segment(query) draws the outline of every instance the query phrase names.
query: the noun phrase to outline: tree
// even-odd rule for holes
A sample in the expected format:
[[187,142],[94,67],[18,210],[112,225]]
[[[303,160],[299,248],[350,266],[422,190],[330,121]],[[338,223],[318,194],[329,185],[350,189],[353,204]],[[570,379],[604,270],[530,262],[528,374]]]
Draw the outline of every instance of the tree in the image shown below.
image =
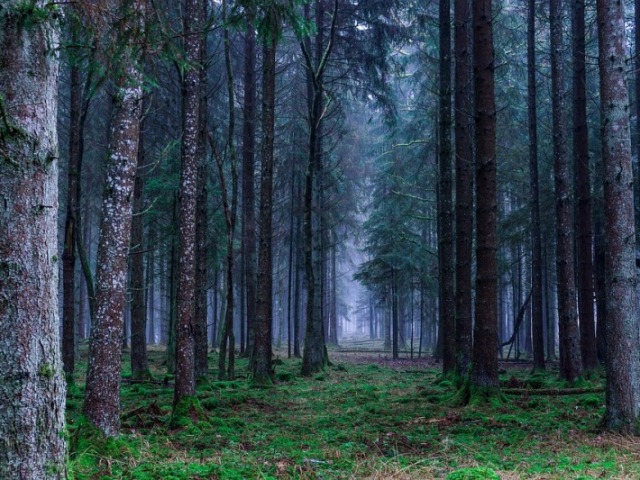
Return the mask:
[[244,83],[242,137],[242,259],[244,271],[244,281],[246,292],[242,292],[241,298],[245,294],[247,323],[247,351],[250,356],[254,336],[253,325],[255,318],[256,294],[256,231],[255,208],[255,157],[256,103],[256,41],[253,10],[250,5],[247,10],[247,30],[245,34],[244,53]]
[[[334,45],[338,6],[339,1],[335,0],[327,45],[322,50],[322,38],[318,39],[317,57],[315,66],[308,47],[303,40],[300,45],[311,82],[309,109],[309,136],[307,165],[305,175],[304,208],[304,258],[307,287],[307,319],[302,366],[302,374],[308,376],[324,369],[328,362],[325,341],[322,307],[323,299],[320,278],[322,274],[322,249],[314,248],[314,240],[321,240],[322,228],[318,228],[314,233],[314,223],[320,225],[322,221],[314,222],[313,207],[314,191],[321,194],[322,184],[316,184],[316,177],[322,174],[320,165],[322,153],[319,135],[323,117],[324,75]],[[317,22],[322,22],[324,8],[317,8]],[[321,202],[316,207],[322,207]],[[318,35],[322,34],[321,28]]]
[[562,18],[563,14],[562,0],[550,0],[551,58],[553,144],[556,214],[556,264],[558,280],[558,300],[560,351],[560,374],[563,379],[573,382],[579,377],[582,371],[582,363],[580,351],[574,268],[573,204],[571,197],[569,164],[566,152],[566,127],[564,113],[564,82],[562,73],[563,47]]
[[[207,318],[208,260],[208,212],[209,214],[207,182],[209,164],[207,160],[208,96],[207,53],[207,36],[205,35],[201,52],[199,120],[199,129],[197,157],[198,157],[197,185],[196,240],[196,258],[199,259],[196,266],[195,280],[196,284],[194,319],[194,372],[196,380],[205,378],[208,374],[208,327]],[[208,14],[208,2],[201,2],[202,18],[207,20]]]
[[[234,309],[234,260],[235,254],[234,241],[237,212],[238,180],[236,161],[236,153],[234,140],[235,118],[235,97],[233,87],[233,77],[230,53],[229,29],[225,27],[223,32],[225,65],[226,66],[229,113],[228,119],[227,148],[229,153],[231,185],[229,190],[223,167],[223,160],[220,154],[216,151],[212,136],[210,140],[218,168],[222,193],[222,201],[227,233],[226,286],[226,301],[225,316],[222,324],[218,368],[218,376],[221,380],[225,379],[232,380],[234,376],[235,354],[235,336],[233,327]],[[223,0],[222,5],[222,21],[226,23],[226,16],[227,2]],[[228,367],[225,372],[226,355],[229,359]]]
[[455,231],[456,245],[455,298],[456,372],[461,378],[468,374],[471,363],[472,341],[472,246],[473,224],[473,148],[472,137],[473,133],[472,100],[471,55],[470,2],[466,0],[454,0],[455,93],[455,156],[456,180]]
[[253,381],[259,384],[266,384],[271,383],[273,374],[272,361],[272,331],[273,327],[272,298],[272,275],[273,263],[271,247],[272,239],[273,183],[275,112],[276,40],[275,31],[264,39],[263,52],[263,89],[262,94],[263,100],[262,123],[263,135],[261,187],[260,194],[257,287],[256,318],[254,326],[254,340],[252,362],[252,375]]
[[[130,264],[130,291],[131,301],[130,305],[131,319],[131,374],[133,379],[149,379],[151,375],[148,365],[146,335],[147,312],[144,269],[144,192],[145,174],[144,170],[146,158],[144,148],[144,119],[141,119],[136,175],[133,193],[133,208],[134,214],[132,219],[131,236],[131,243],[129,260]],[[145,103],[143,98],[143,113]]]
[[584,0],[576,0],[572,3],[573,79],[573,151],[575,175],[576,179],[575,184],[577,202],[577,239],[576,239],[578,302],[582,364],[585,371],[593,370],[598,366],[594,316],[594,299],[593,238],[591,222],[592,211],[591,204],[591,189],[589,159],[589,146],[587,116],[585,48],[585,11]]
[[545,370],[543,317],[542,248],[538,161],[537,101],[535,31],[535,14],[536,0],[528,0],[528,7],[527,35],[528,113],[529,145],[529,172],[531,223],[531,274],[532,278],[531,313],[534,369]]
[[0,478],[33,479],[66,479],[64,426],[65,392],[58,333],[57,218],[58,194],[58,143],[56,130],[58,55],[51,49],[58,45],[59,35],[57,20],[58,11],[42,0],[28,4],[16,1],[4,2],[0,15],[0,155],[0,248],[0,334],[2,341],[0,352]]
[[[73,375],[75,367],[75,323],[76,319],[75,298],[75,285],[76,244],[80,236],[79,205],[80,201],[79,188],[84,142],[84,133],[85,121],[91,96],[89,91],[92,77],[92,69],[89,69],[84,86],[82,82],[82,56],[75,53],[70,53],[69,138],[69,157],[67,187],[67,204],[65,216],[64,244],[62,257],[63,265],[63,308],[62,312],[63,328],[62,351],[64,367],[68,382],[73,382]],[[69,13],[72,43],[78,43],[80,27],[79,12],[72,9]]]
[[439,170],[438,189],[438,217],[439,223],[438,232],[439,246],[438,250],[439,266],[439,301],[441,333],[443,340],[443,374],[455,372],[456,362],[456,353],[454,273],[454,252],[452,198],[451,145],[451,45],[450,0],[440,0],[439,5],[439,66],[439,145],[438,166]]
[[142,84],[141,49],[130,40],[138,37],[140,29],[143,24],[143,3],[131,2],[109,3],[108,15],[127,20],[120,23],[113,43],[120,61],[113,73],[115,90],[106,181],[102,203],[100,234],[97,257],[95,312],[90,339],[85,401],[83,409],[87,419],[105,435],[112,436],[118,434],[120,422],[120,361],[127,280],[127,261],[131,235],[132,201],[137,162],[142,94]]
[[499,387],[496,346],[498,345],[497,322],[497,231],[496,120],[494,73],[494,56],[491,0],[473,1],[473,55],[476,116],[475,123],[476,167],[476,220],[477,224],[476,257],[477,265],[475,311],[474,340],[470,384],[472,397],[475,391],[492,396]]
[[194,347],[195,283],[195,247],[198,161],[198,149],[200,113],[200,66],[202,43],[202,13],[201,0],[186,0],[183,22],[184,26],[183,45],[186,63],[182,76],[182,91],[183,97],[182,118],[181,169],[180,183],[178,228],[179,228],[177,309],[176,340],[176,372],[174,394],[174,418],[191,410],[195,392]]
[[605,427],[609,430],[638,433],[637,421],[640,408],[640,352],[637,295],[637,274],[635,264],[635,232],[628,91],[626,81],[626,40],[623,4],[597,0],[601,110],[602,114],[605,211],[606,255],[606,355],[606,409],[604,421]]

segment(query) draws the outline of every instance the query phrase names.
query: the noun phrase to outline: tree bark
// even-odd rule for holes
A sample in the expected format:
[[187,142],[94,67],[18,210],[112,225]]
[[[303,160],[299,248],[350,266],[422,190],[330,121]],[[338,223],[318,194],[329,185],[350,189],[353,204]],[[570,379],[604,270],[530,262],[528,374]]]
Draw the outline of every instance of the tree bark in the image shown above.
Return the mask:
[[[107,436],[117,435],[120,424],[120,386],[121,356],[127,281],[127,260],[131,238],[132,202],[137,163],[142,95],[142,71],[140,63],[140,54],[127,45],[123,59],[115,78],[115,93],[106,181],[102,203],[101,224],[97,258],[95,309],[90,339],[84,412],[89,422]],[[130,35],[138,35],[137,29],[142,25],[142,5],[136,1],[131,11],[124,11],[121,4],[111,6],[116,14],[128,17],[117,33],[117,42],[126,42]]]
[[528,0],[527,54],[528,90],[528,115],[529,149],[530,189],[531,239],[531,279],[532,283],[531,304],[531,315],[533,346],[533,369],[545,370],[543,317],[542,274],[543,265],[542,258],[542,242],[540,220],[540,206],[538,160],[537,103],[535,32],[535,14],[536,0]]
[[[207,301],[208,273],[208,266],[210,256],[208,252],[208,202],[207,179],[208,168],[206,144],[207,140],[208,96],[207,68],[206,63],[207,53],[207,38],[205,34],[201,51],[199,114],[199,129],[197,154],[198,162],[197,178],[196,247],[196,256],[197,262],[195,275],[196,289],[194,320],[194,372],[196,379],[206,378],[208,370]],[[208,13],[207,2],[201,2],[203,22],[207,19]]]
[[[133,379],[143,379],[151,377],[148,365],[146,343],[146,314],[144,266],[144,218],[143,214],[144,206],[144,177],[142,171],[145,162],[144,143],[144,119],[142,119],[140,127],[137,166],[137,174],[135,179],[133,197],[133,209],[134,215],[132,220],[131,237],[130,259],[131,321],[131,373]],[[145,103],[143,99],[143,112]]]
[[[322,84],[327,63],[333,49],[338,5],[337,0],[334,3],[331,25],[326,47],[322,50],[320,42],[316,46],[316,63],[312,62],[310,50],[304,42],[300,44],[305,60],[311,87],[308,91],[310,95],[309,108],[309,137],[307,166],[305,174],[304,209],[303,229],[304,233],[304,260],[307,285],[307,318],[301,375],[308,376],[324,369],[328,362],[322,313],[322,284],[320,276],[322,275],[321,229],[314,234],[314,223],[321,225],[321,221],[314,222],[313,207],[314,192],[319,190],[316,177],[321,173],[319,164],[321,160],[319,135],[322,119],[322,111],[324,88]],[[317,5],[316,17],[323,16],[323,9]]]
[[573,203],[571,197],[571,181],[569,164],[566,152],[566,125],[564,111],[564,82],[562,72],[563,65],[562,0],[550,0],[551,60],[553,143],[556,222],[556,256],[560,350],[560,374],[563,379],[573,382],[582,374],[582,363],[580,349],[580,335],[577,316],[575,272]]
[[473,360],[470,382],[472,389],[483,390],[489,393],[499,388],[497,353],[498,338],[497,327],[498,312],[497,305],[497,261],[496,257],[497,239],[496,118],[494,80],[494,60],[491,0],[480,0],[473,2],[474,46],[473,50],[476,116],[475,124],[477,205],[476,209],[477,231],[476,252],[477,266]]
[[605,247],[607,343],[606,368],[607,373],[605,427],[610,430],[637,433],[637,424],[640,407],[640,348],[637,297],[637,275],[635,261],[635,232],[629,110],[629,100],[626,79],[624,6],[621,2],[609,2],[597,0],[601,108],[603,131],[604,193],[605,231],[607,242]]
[[[64,427],[65,385],[62,371],[58,318],[57,210],[58,206],[58,149],[56,125],[57,105],[58,48],[59,34],[57,22],[43,1],[33,2],[36,13],[19,10],[17,1],[4,2],[0,18],[0,279],[0,424],[0,478],[33,480],[66,478]],[[46,18],[31,22],[25,15],[46,13]]]
[[472,340],[472,246],[473,224],[473,146],[472,142],[473,126],[473,119],[471,65],[471,31],[470,27],[471,15],[469,0],[455,0],[454,7],[455,77],[455,160],[456,176],[455,235],[456,241],[455,304],[456,374],[461,377],[468,375],[471,364]]
[[573,106],[573,152],[574,158],[576,197],[578,201],[577,210],[577,234],[576,251],[577,259],[578,303],[581,350],[583,369],[587,371],[593,370],[598,366],[594,316],[593,239],[591,220],[592,213],[591,200],[591,184],[590,179],[586,92],[585,41],[585,9],[584,0],[574,0],[572,12],[573,46]]
[[258,384],[270,384],[273,378],[272,355],[272,341],[273,321],[272,302],[273,298],[272,275],[273,266],[272,251],[273,174],[274,157],[275,109],[276,45],[275,31],[265,41],[263,52],[262,129],[263,133],[261,188],[260,194],[259,221],[260,225],[258,247],[257,295],[256,314],[254,325],[254,341],[251,364],[253,381]]
[[179,226],[177,309],[176,340],[176,371],[174,395],[174,413],[177,413],[182,402],[190,402],[189,398],[195,395],[194,349],[195,283],[195,247],[197,190],[198,146],[200,115],[200,66],[202,43],[202,10],[199,0],[186,0],[184,20],[184,50],[188,65],[183,75],[182,84],[183,103],[182,112],[182,137],[180,189],[178,226]]
[[442,329],[443,343],[443,374],[454,373],[456,366],[456,353],[454,268],[452,196],[451,145],[451,43],[450,0],[440,0],[439,5],[439,142],[438,167],[439,171],[438,188],[438,220],[439,224],[438,233],[439,290],[440,324]]
[[[212,135],[209,137],[217,162],[222,192],[222,200],[227,232],[226,287],[226,307],[221,332],[218,375],[219,380],[227,379],[231,381],[234,377],[235,361],[235,336],[233,327],[234,311],[235,304],[234,299],[234,283],[233,279],[235,250],[234,245],[238,184],[234,138],[235,120],[235,100],[233,86],[233,74],[231,65],[229,32],[226,27],[223,32],[225,64],[226,68],[228,101],[229,111],[227,137],[227,145],[229,152],[231,184],[231,192],[228,191],[223,165],[223,159],[215,150],[215,146]],[[222,0],[222,19],[224,24],[226,18],[227,1]],[[227,353],[229,362],[225,373],[225,365]]]
[[248,8],[247,21],[248,27],[245,35],[244,54],[244,91],[242,147],[243,168],[242,175],[242,189],[243,252],[246,292],[246,306],[247,340],[246,353],[250,358],[254,335],[254,330],[253,326],[256,315],[256,233],[255,206],[255,144],[256,92],[256,38],[253,26],[254,16],[252,11]]

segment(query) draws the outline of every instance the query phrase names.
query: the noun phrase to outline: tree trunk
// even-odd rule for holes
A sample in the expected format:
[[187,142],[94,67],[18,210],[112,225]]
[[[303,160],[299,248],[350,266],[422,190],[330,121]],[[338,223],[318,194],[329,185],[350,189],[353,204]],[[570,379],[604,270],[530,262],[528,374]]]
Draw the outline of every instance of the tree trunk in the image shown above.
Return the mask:
[[604,208],[606,244],[605,248],[607,328],[606,333],[607,346],[606,365],[607,373],[605,427],[610,430],[637,433],[638,429],[637,423],[640,406],[640,350],[637,296],[637,275],[635,261],[635,232],[628,91],[626,81],[625,25],[623,4],[597,0],[601,110],[603,118]]
[[0,477],[33,480],[66,478],[64,423],[65,401],[65,385],[62,371],[58,318],[57,210],[58,206],[58,148],[56,131],[58,56],[51,51],[58,46],[58,26],[52,14],[33,22],[24,16],[48,12],[46,2],[36,1],[33,6],[37,13],[19,8],[19,2],[9,0],[0,16],[0,158],[0,297],[0,468]]
[[582,363],[585,371],[594,370],[598,364],[595,332],[594,313],[593,242],[591,219],[591,184],[590,180],[586,90],[585,45],[585,10],[584,0],[574,0],[572,13],[573,65],[574,70],[573,81],[573,136],[576,197],[578,201],[577,210],[577,233],[576,252],[577,258],[578,304]]
[[[222,193],[223,210],[227,229],[226,289],[226,308],[221,333],[218,375],[219,380],[227,379],[233,381],[235,366],[235,336],[233,327],[234,311],[234,283],[233,279],[235,254],[234,245],[238,182],[237,175],[235,146],[234,141],[235,119],[235,99],[233,87],[233,74],[231,65],[229,32],[226,27],[223,32],[224,46],[224,54],[227,78],[228,114],[227,146],[229,151],[231,186],[231,192],[228,191],[223,165],[223,159],[216,151],[213,136],[209,137],[218,168]],[[224,25],[226,19],[227,1],[222,0],[222,20]],[[229,362],[225,373],[225,363],[227,354]]]
[[582,374],[582,363],[580,349],[580,334],[578,324],[576,298],[576,287],[574,269],[575,258],[574,254],[573,215],[573,206],[571,198],[571,181],[569,164],[566,152],[566,127],[564,111],[564,82],[562,72],[563,65],[562,0],[550,0],[551,56],[551,63],[553,134],[553,144],[556,214],[556,257],[560,345],[560,374],[563,379],[573,382]]
[[499,388],[496,348],[498,344],[497,323],[498,314],[497,305],[497,262],[496,258],[497,236],[496,119],[494,80],[494,63],[492,17],[492,0],[473,1],[474,46],[473,50],[474,66],[476,118],[475,122],[477,204],[476,208],[477,230],[477,245],[476,250],[477,266],[473,360],[470,382],[472,389],[483,390],[489,394]]
[[202,43],[202,34],[200,30],[203,23],[200,0],[187,0],[185,7],[184,22],[184,49],[188,66],[183,74],[182,85],[183,102],[182,117],[181,176],[180,181],[178,270],[176,342],[176,370],[174,396],[174,414],[179,413],[181,404],[190,402],[195,393],[194,348],[195,278],[195,246],[197,194],[198,142],[200,131],[200,66]]
[[440,311],[440,324],[442,329],[443,345],[443,373],[447,374],[455,372],[456,362],[456,351],[454,275],[453,227],[451,153],[451,45],[450,0],[440,0],[439,5],[439,143],[438,163],[439,167],[438,190],[438,244]]
[[[199,128],[197,156],[198,160],[197,182],[196,241],[196,257],[197,261],[195,276],[196,288],[194,320],[194,372],[196,379],[206,378],[208,371],[207,303],[208,266],[210,256],[208,252],[208,229],[207,154],[206,144],[207,140],[208,94],[208,87],[206,62],[207,54],[207,43],[205,35],[201,51],[201,56],[199,104]],[[208,15],[207,2],[201,2],[203,22]]]
[[[137,162],[142,96],[142,72],[139,52],[133,52],[128,47],[122,61],[122,73],[116,80],[116,86],[107,172],[102,204],[101,224],[97,258],[95,313],[91,330],[84,411],[88,420],[104,434],[110,436],[118,435],[120,421],[120,386],[121,356],[127,281],[127,260],[131,237],[132,201]],[[133,7],[136,15],[131,15],[118,33],[118,41],[122,42],[136,31],[142,23],[142,5],[136,1]]]
[[316,64],[312,62],[310,48],[302,41],[301,48],[304,56],[311,88],[309,90],[309,138],[307,167],[305,175],[304,210],[304,259],[307,284],[307,321],[302,364],[302,375],[308,376],[324,369],[328,362],[325,340],[322,312],[322,284],[321,280],[322,270],[322,228],[314,233],[314,224],[323,225],[321,220],[314,222],[313,207],[314,190],[321,194],[322,181],[318,186],[316,177],[321,174],[321,144],[319,136],[322,119],[322,110],[324,90],[323,85],[324,72],[333,47],[337,15],[338,1],[334,2],[331,25],[326,46],[323,51],[323,24],[321,20],[325,13],[320,0],[316,2],[316,21],[319,22],[316,49]]
[[[133,212],[130,255],[129,259],[130,263],[131,317],[131,370],[132,378],[137,379],[150,378],[151,374],[148,367],[146,343],[146,312],[144,268],[144,219],[143,215],[144,205],[143,193],[144,189],[144,177],[142,171],[145,162],[144,145],[144,120],[141,121],[137,165],[137,173],[134,185],[133,200]],[[145,110],[143,101],[142,111]]]
[[[247,340],[246,353],[250,358],[254,337],[254,331],[253,326],[256,315],[256,231],[255,208],[255,144],[256,92],[256,40],[254,28],[249,27],[245,35],[244,54],[244,91],[242,147],[243,164],[242,169],[242,195],[243,204],[242,208],[243,236],[243,258],[246,290],[243,294],[246,299]],[[248,9],[247,20],[248,26],[253,24],[254,16],[252,10]]]
[[543,319],[542,272],[543,267],[542,258],[542,240],[540,226],[540,210],[539,187],[538,158],[537,104],[536,63],[535,38],[535,14],[536,0],[528,0],[527,52],[528,92],[529,163],[530,175],[530,203],[531,225],[531,269],[532,273],[531,314],[533,345],[533,369],[545,370]]
[[273,321],[272,302],[273,298],[272,275],[273,266],[272,251],[273,174],[274,162],[275,102],[276,54],[276,42],[275,35],[273,32],[270,37],[265,39],[263,50],[263,60],[262,125],[263,135],[261,189],[260,196],[260,229],[258,246],[259,250],[258,259],[256,316],[254,324],[254,341],[251,364],[253,381],[259,384],[271,384],[273,375],[272,360],[272,341]]
[[471,364],[472,338],[472,261],[473,207],[473,146],[472,142],[473,126],[473,119],[471,65],[471,33],[470,24],[471,16],[469,0],[455,0],[454,7],[455,77],[455,152],[456,184],[455,227],[456,251],[455,296],[456,373],[462,378],[468,374]]

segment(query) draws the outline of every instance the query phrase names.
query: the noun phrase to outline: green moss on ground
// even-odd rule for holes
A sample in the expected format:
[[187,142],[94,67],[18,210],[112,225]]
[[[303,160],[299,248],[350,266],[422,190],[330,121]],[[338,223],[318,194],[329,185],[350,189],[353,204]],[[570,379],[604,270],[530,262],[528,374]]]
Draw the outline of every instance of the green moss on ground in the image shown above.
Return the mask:
[[[104,440],[86,433],[80,415],[84,377],[82,364],[78,369],[76,384],[68,396],[71,446],[70,467],[75,479],[100,479],[289,478],[449,478],[454,480],[482,478],[563,479],[592,478],[640,478],[640,465],[635,440],[600,433],[596,430],[604,411],[604,393],[591,393],[579,395],[508,395],[507,401],[480,403],[471,407],[454,407],[446,400],[458,390],[452,383],[437,382],[439,370],[349,363],[326,368],[322,379],[300,377],[300,360],[282,360],[274,388],[253,388],[247,377],[227,382],[212,381],[199,384],[194,398],[202,409],[198,422],[188,421],[172,429],[173,386],[160,383],[122,384],[122,434],[116,439]],[[561,388],[556,373],[536,374],[535,388]],[[163,352],[150,351],[151,370],[155,378],[163,378]],[[525,383],[533,377],[525,370],[509,370],[501,380],[506,384],[512,381]],[[246,372],[246,360],[238,360],[237,373]],[[588,380],[588,386],[601,387],[601,378]]]

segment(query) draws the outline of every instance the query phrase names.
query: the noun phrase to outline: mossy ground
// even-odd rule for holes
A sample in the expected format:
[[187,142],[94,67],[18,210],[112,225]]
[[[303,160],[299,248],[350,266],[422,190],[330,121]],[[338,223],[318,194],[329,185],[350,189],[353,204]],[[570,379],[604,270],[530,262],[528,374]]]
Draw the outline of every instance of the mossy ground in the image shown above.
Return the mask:
[[[349,355],[332,355],[333,366],[313,378],[300,377],[301,360],[284,360],[277,366],[275,386],[268,388],[253,388],[246,377],[246,364],[239,360],[236,381],[214,381],[217,372],[211,370],[210,381],[198,385],[197,396],[203,411],[200,421],[175,429],[171,428],[172,384],[161,381],[154,383],[122,383],[122,435],[116,440],[94,444],[82,435],[83,424],[80,414],[83,391],[83,364],[78,370],[75,386],[68,393],[69,436],[71,441],[70,468],[75,479],[143,479],[366,478],[379,479],[430,478],[473,479],[479,478],[536,479],[640,478],[640,441],[633,438],[603,434],[597,430],[604,411],[604,394],[558,395],[507,395],[504,403],[452,408],[449,401],[456,388],[449,382],[438,382],[439,370],[404,362],[390,366],[349,362]],[[561,387],[553,373],[531,377],[526,369],[508,370],[502,380],[506,386],[528,388]],[[155,378],[163,378],[163,352],[150,351],[150,364]],[[580,386],[601,386],[602,378],[595,377]],[[128,366],[123,364],[125,378]]]

